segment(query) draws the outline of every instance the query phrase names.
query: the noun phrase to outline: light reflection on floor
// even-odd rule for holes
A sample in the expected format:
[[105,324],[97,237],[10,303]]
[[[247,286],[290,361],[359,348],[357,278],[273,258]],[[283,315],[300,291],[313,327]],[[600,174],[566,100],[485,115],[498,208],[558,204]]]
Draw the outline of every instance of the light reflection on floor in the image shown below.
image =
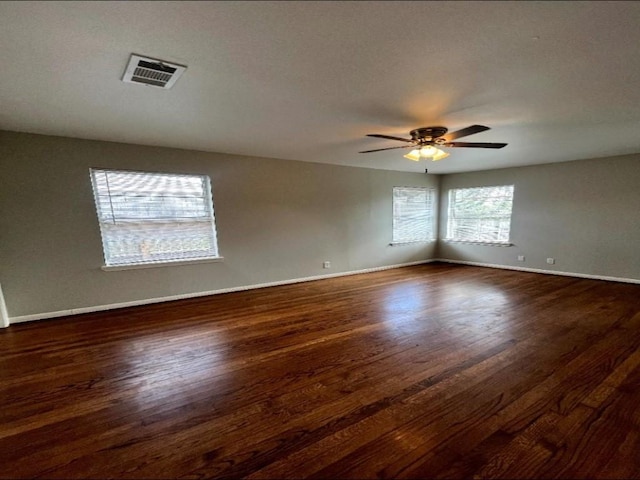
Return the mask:
[[[126,361],[125,371],[120,373],[130,382],[127,386],[132,391],[131,402],[140,408],[148,408],[150,403],[159,403],[170,398],[174,403],[177,396],[189,401],[190,391],[196,391],[201,383],[205,382],[210,386],[225,380],[228,367],[223,365],[226,355],[222,331],[212,332],[204,326],[202,332],[194,331],[194,328],[173,332],[170,341],[166,341],[166,333],[144,336],[130,339],[122,356]],[[126,379],[123,383],[128,384]]]
[[[466,335],[473,332],[486,333],[488,329],[495,328],[507,333],[509,324],[513,319],[507,314],[511,306],[511,301],[507,293],[500,289],[486,283],[470,281],[461,283],[425,287],[423,283],[401,283],[390,288],[384,298],[384,315],[383,320],[389,330],[396,330],[405,333],[412,331],[424,333],[429,330],[464,326]],[[431,315],[426,319],[421,312],[428,309]]]

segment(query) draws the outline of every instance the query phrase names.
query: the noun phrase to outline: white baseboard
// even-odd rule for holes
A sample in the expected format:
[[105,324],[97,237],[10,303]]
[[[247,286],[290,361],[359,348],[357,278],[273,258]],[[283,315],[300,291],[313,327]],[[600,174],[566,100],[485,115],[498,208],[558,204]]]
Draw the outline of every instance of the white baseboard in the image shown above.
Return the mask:
[[431,259],[419,261],[371,268],[366,269],[305,277],[294,279],[220,289],[209,291],[184,294],[125,302],[49,312],[13,317],[8,316],[2,295],[2,291],[0,286],[0,329],[12,324],[86,313],[96,312],[134,306],[138,306],[184,299],[263,288],[267,287],[292,284],[344,276],[354,275],[435,262],[449,263],[510,270],[583,278],[636,284],[640,284],[640,279],[595,275],[503,265],[447,259]]
[[126,307],[137,306],[198,297],[256,289],[261,288],[299,283],[323,279],[367,273],[409,266],[434,262],[434,258],[420,261],[371,268],[353,271],[335,273],[312,276],[280,281],[227,288],[209,291],[192,293],[138,300],[126,302],[94,306],[20,316],[8,318],[7,326],[11,324],[33,321],[65,316],[109,310]]
[[583,278],[627,283],[640,284],[640,279],[636,279],[620,277],[605,276],[585,274],[570,272],[521,267],[504,265],[465,261],[446,259],[435,259],[434,261],[475,266],[501,269],[522,271],[526,272],[547,274]]

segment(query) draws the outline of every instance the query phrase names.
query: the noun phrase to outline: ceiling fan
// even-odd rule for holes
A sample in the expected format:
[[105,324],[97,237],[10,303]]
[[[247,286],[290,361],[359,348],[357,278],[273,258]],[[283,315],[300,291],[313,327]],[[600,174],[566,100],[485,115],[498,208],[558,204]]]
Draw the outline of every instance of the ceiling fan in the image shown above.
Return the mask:
[[465,142],[454,142],[453,140],[463,137],[479,133],[490,129],[489,127],[481,125],[472,125],[463,129],[449,133],[447,128],[442,126],[418,128],[410,131],[411,139],[379,134],[368,134],[367,136],[371,137],[382,138],[406,142],[406,145],[363,151],[358,153],[367,153],[400,148],[413,148],[413,150],[404,157],[414,161],[418,161],[422,158],[430,158],[434,161],[440,160],[450,155],[436,147],[453,147],[484,148],[499,149],[505,147],[507,143]]

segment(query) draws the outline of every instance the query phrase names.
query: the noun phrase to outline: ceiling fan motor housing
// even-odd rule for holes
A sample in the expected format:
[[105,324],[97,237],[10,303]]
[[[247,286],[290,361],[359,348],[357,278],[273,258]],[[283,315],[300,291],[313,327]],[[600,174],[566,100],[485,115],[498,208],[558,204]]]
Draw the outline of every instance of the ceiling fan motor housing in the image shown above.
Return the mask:
[[[412,130],[410,134],[413,140],[421,144],[425,144],[429,142],[434,142],[438,143],[437,140],[448,132],[448,128],[439,126],[441,127],[425,127]],[[444,143],[444,138],[443,140],[439,143]]]

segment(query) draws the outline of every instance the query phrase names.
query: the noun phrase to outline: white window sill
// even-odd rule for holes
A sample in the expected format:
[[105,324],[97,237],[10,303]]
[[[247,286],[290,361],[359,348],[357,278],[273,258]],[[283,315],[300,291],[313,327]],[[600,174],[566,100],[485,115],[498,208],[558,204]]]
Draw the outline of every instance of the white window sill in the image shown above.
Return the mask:
[[172,266],[187,265],[205,263],[223,262],[225,257],[206,257],[208,258],[203,258],[184,260],[178,260],[158,262],[148,263],[142,263],[119,265],[106,265],[101,267],[102,270],[107,271],[116,271],[148,268]]
[[448,239],[441,240],[446,243],[463,244],[477,245],[488,246],[494,246],[507,247],[515,245],[509,242],[493,242],[471,241],[456,240]]
[[412,241],[396,242],[392,242],[388,245],[392,246],[396,246],[409,245],[421,243],[431,243],[435,241],[435,239],[430,239],[432,240],[422,240]]

